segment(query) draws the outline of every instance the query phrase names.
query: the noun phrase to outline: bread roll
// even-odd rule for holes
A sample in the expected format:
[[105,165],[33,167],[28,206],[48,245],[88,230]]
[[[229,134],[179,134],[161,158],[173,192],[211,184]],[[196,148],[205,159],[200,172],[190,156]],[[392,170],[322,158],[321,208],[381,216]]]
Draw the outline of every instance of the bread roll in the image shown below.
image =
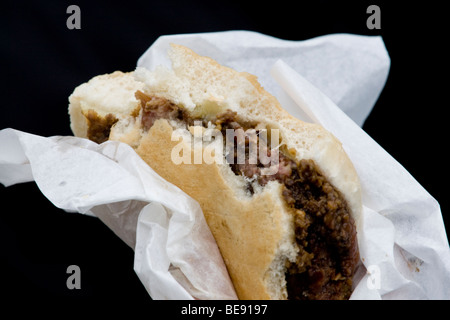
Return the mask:
[[[211,58],[203,57],[180,45],[172,45],[169,54],[172,64],[172,70],[160,67],[152,71],[140,68],[128,73],[117,72],[96,77],[76,88],[69,100],[69,110],[72,130],[76,136],[88,138],[100,143],[109,139],[127,143],[159,174],[198,201],[218,245],[239,298],[244,299],[348,299],[351,293],[351,280],[359,260],[356,229],[361,211],[361,197],[360,184],[354,167],[337,139],[320,125],[303,122],[291,116],[282,108],[277,100],[260,86],[255,76],[222,66]],[[250,164],[248,157],[243,164],[230,163],[230,150],[223,149],[222,161],[196,163],[196,151],[203,156],[218,144],[227,142],[226,129],[254,130],[253,132],[277,132],[279,139],[276,148],[271,147],[268,156],[278,150],[279,162],[267,164]],[[204,139],[200,145],[192,135],[199,127],[202,133],[221,132],[224,139]],[[277,173],[264,175],[264,169],[275,168]],[[185,161],[173,161],[182,153]]]

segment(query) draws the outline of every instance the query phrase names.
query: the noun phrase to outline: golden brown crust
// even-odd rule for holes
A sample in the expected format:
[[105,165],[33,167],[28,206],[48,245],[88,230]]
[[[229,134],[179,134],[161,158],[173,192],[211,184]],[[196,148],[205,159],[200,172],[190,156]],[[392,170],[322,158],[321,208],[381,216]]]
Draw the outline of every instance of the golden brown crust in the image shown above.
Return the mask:
[[221,168],[216,164],[186,164],[174,165],[171,159],[172,148],[180,142],[171,141],[172,127],[166,120],[158,120],[142,140],[140,145],[135,151],[164,178],[177,186],[199,202],[209,226],[217,242],[238,295],[240,299],[270,299],[264,280],[280,241],[285,236],[282,225],[284,210],[280,197],[280,185],[269,191],[269,188],[263,193],[244,199],[237,197],[236,192],[224,178]]

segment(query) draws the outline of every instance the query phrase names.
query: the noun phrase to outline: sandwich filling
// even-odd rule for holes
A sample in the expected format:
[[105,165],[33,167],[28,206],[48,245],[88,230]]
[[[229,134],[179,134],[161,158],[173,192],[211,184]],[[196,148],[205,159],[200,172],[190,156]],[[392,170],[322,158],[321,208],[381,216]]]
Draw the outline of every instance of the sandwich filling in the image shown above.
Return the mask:
[[[282,193],[286,206],[292,214],[295,227],[295,239],[298,250],[297,261],[286,261],[286,270],[285,275],[288,299],[348,299],[352,291],[352,280],[359,258],[355,224],[346,201],[340,192],[327,180],[313,160],[305,159],[296,161],[294,152],[281,145],[279,152],[276,174],[264,175],[263,171],[270,165],[259,162],[254,163],[245,158],[244,163],[238,163],[236,148],[234,152],[234,161],[229,162],[231,170],[237,175],[245,177],[247,181],[247,191],[250,196],[255,192],[254,188],[257,186],[262,188],[271,181],[276,181],[282,185]],[[143,130],[148,131],[158,119],[176,120],[188,126],[194,125],[194,121],[200,121],[205,128],[212,124],[222,132],[224,142],[229,138],[226,134],[227,129],[257,130],[259,124],[241,120],[237,114],[229,110],[207,119],[200,116],[195,116],[185,109],[162,97],[150,96],[137,90],[135,96],[142,103],[139,118]],[[108,140],[110,130],[117,120],[111,115],[102,118],[90,111],[85,115],[88,122],[88,138],[99,143]],[[249,141],[245,140],[245,147],[247,151]],[[270,154],[271,150],[267,148],[264,152]],[[258,134],[255,139],[260,139]],[[245,152],[247,158],[249,152]]]

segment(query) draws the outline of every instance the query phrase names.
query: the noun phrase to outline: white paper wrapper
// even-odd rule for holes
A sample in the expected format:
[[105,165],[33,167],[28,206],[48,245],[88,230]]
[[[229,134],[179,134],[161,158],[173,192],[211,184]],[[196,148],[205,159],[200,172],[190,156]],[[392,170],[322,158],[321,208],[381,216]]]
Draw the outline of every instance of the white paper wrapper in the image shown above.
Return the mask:
[[135,250],[135,271],[153,299],[236,299],[235,293],[219,251],[206,223],[199,204],[182,191],[159,176],[127,145],[111,141],[99,145],[88,140],[72,137],[54,137],[46,138],[10,129],[0,130],[0,182],[6,185],[35,180],[42,193],[56,206],[65,210],[96,215],[123,240]]
[[[250,32],[231,32],[167,36],[159,38],[138,61],[138,65],[152,69],[160,64],[169,65],[166,53],[170,42],[186,45],[201,55],[207,55],[230,67],[255,74],[266,89],[276,95],[290,113],[304,120],[318,122],[338,137],[355,165],[362,183],[364,211],[359,232],[359,245],[363,264],[355,280],[356,287],[351,299],[450,299],[450,252],[438,203],[388,154],[359,127],[370,111],[384,85],[389,69],[389,59],[381,38],[346,35],[332,35],[301,42],[285,41]],[[72,137],[41,137],[10,129],[0,131],[0,182],[6,185],[35,180],[44,195],[57,206],[66,210],[92,214],[98,217],[135,250],[135,271],[153,299],[229,299],[236,298],[216,245],[207,227],[198,204],[177,188],[160,178],[128,146],[115,142],[109,142],[99,145],[86,140]]]

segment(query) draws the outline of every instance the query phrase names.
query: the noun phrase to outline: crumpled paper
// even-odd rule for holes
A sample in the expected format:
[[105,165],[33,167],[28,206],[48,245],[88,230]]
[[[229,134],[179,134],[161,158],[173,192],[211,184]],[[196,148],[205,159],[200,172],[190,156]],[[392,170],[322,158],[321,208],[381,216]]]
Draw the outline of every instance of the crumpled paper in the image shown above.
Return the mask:
[[[359,127],[368,115],[383,87],[389,70],[389,58],[381,38],[350,35],[329,35],[305,41],[286,41],[251,32],[234,31],[230,32],[165,36],[158,39],[138,61],[138,65],[152,69],[160,64],[170,66],[166,53],[170,42],[186,45],[201,55],[207,55],[230,67],[255,74],[266,89],[276,96],[290,113],[304,120],[320,123],[338,137],[355,165],[361,180],[364,206],[359,239],[362,264],[355,278],[355,288],[351,299],[450,299],[450,252],[438,203],[414,179],[410,174]],[[35,180],[44,195],[59,208],[96,215],[135,250],[135,271],[153,299],[233,299],[235,295],[217,248],[205,223],[198,204],[178,189],[158,176],[126,145],[111,141],[98,145],[87,140],[73,137],[55,137],[45,138],[11,129],[0,130],[0,182],[6,185]]]

